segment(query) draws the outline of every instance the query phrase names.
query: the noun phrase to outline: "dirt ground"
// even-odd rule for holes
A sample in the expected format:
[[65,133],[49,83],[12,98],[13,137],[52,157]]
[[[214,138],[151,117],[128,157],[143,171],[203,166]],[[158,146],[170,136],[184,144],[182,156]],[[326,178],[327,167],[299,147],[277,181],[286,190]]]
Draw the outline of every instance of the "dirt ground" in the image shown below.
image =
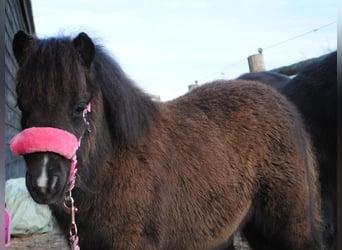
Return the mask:
[[[11,243],[10,247],[6,248],[6,250],[62,250],[71,250],[67,243],[64,237],[56,227],[52,232],[43,234],[39,234],[23,237],[11,237]],[[247,243],[242,240],[239,234],[234,239],[234,244],[237,250],[249,250]]]
[[67,243],[67,242],[62,234],[57,230],[59,229],[54,229],[53,232],[41,234],[36,234],[24,237],[11,237],[10,247],[6,248],[6,250],[42,250],[70,250],[70,248]]

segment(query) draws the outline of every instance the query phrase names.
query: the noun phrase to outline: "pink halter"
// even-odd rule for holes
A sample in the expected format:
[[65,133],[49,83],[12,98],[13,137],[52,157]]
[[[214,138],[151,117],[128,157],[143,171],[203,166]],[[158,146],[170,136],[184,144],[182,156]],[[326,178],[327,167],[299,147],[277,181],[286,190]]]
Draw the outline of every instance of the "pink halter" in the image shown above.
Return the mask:
[[[82,137],[78,140],[76,136],[69,132],[61,129],[50,127],[32,127],[22,131],[22,132],[13,137],[10,143],[10,148],[12,152],[16,155],[22,155],[30,153],[43,152],[51,152],[56,153],[66,158],[71,160],[70,172],[68,179],[69,186],[68,191],[72,190],[75,184],[77,168],[76,169],[77,159],[76,152],[79,148]],[[86,114],[92,110],[89,103],[83,113],[83,117],[87,127],[90,126],[89,125],[86,119]]]

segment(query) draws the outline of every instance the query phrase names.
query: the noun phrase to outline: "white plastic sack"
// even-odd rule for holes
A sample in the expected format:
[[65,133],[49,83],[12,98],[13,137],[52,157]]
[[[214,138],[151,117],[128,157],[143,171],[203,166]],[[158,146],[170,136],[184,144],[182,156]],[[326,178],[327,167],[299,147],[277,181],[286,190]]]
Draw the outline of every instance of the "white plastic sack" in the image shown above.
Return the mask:
[[39,204],[34,201],[28,192],[25,183],[25,178],[14,178],[6,181],[5,192],[5,201],[6,207],[9,211],[11,216],[11,235],[18,235],[16,236],[24,235],[50,232],[53,226],[52,219],[52,215],[50,210],[48,206]]

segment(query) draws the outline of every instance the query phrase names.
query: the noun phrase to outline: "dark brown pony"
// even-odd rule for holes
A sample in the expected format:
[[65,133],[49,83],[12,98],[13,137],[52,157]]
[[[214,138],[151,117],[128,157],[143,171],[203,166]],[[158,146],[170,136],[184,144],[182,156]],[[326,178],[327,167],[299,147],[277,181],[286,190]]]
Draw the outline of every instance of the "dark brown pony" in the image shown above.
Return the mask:
[[281,92],[286,96],[297,106],[305,121],[308,130],[311,136],[317,158],[319,169],[319,178],[321,186],[322,208],[323,218],[325,223],[324,234],[327,249],[337,250],[337,154],[337,52],[335,51],[322,58],[319,59],[302,69],[295,77],[284,86]]
[[[225,249],[230,245],[234,234],[237,230],[244,229],[253,233],[246,235],[253,249],[322,249],[319,186],[315,162],[310,142],[296,109],[273,89],[258,83],[239,81],[219,81],[204,85],[181,97],[166,103],[155,102],[135,86],[113,59],[83,32],[73,39],[66,37],[38,39],[19,31],[14,38],[13,47],[19,66],[17,77],[18,105],[22,112],[22,127],[54,127],[69,131],[79,138],[83,136],[77,155],[79,172],[76,186],[72,192],[79,211],[76,217],[80,239],[80,249]],[[24,156],[27,164],[28,189],[35,200],[49,204],[63,231],[68,237],[69,217],[63,210],[64,193],[67,189],[67,179],[70,161],[54,153],[33,153]],[[91,133],[87,129],[81,113],[90,102],[93,110],[88,115]],[[43,190],[38,180],[44,170],[47,175],[47,185]],[[58,182],[50,184],[52,178]]]

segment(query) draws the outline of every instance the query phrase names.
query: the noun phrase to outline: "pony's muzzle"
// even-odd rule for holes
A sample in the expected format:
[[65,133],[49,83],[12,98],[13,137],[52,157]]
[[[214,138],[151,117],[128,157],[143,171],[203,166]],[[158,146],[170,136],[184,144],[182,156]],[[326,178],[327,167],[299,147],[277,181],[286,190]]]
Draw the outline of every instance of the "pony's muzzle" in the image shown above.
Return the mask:
[[70,160],[68,160],[63,157],[53,153],[31,153],[24,156],[27,165],[26,180],[26,185],[31,195],[36,202],[43,204],[50,204],[55,203],[63,199],[66,191],[67,185],[66,186],[67,181],[70,162]]
[[[32,176],[28,173],[27,172],[26,179],[26,184],[33,199],[38,203],[44,204],[48,204],[52,203],[56,200],[57,200],[54,195],[58,193],[58,189],[56,189],[56,185],[51,185],[41,186],[37,180],[37,178]],[[53,176],[53,182],[58,184],[59,180],[57,176]]]
[[[76,152],[80,145],[80,140],[78,140],[74,134],[62,129],[51,127],[31,127],[25,129],[12,138],[10,145],[12,152],[16,155],[23,155],[25,159],[27,167],[26,181],[26,185],[31,195],[36,202],[47,204],[58,202],[64,198],[64,193],[72,188],[75,184],[76,164]],[[90,109],[90,105],[85,111],[84,116]]]

